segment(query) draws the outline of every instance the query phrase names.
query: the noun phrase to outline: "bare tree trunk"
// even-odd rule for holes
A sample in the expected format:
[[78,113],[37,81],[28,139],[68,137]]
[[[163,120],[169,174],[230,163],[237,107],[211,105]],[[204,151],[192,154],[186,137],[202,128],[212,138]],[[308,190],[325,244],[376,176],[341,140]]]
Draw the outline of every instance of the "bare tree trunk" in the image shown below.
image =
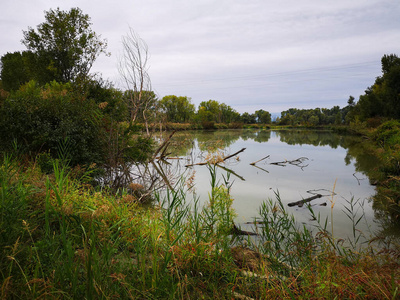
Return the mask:
[[131,123],[135,122],[141,109],[147,135],[150,135],[147,115],[151,99],[143,94],[146,91],[151,92],[151,82],[148,73],[148,62],[149,56],[148,51],[148,47],[144,40],[139,37],[131,27],[129,31],[127,35],[122,37],[123,50],[123,54],[119,61],[119,71],[125,83],[126,87],[130,93],[130,100],[131,108],[130,121]]

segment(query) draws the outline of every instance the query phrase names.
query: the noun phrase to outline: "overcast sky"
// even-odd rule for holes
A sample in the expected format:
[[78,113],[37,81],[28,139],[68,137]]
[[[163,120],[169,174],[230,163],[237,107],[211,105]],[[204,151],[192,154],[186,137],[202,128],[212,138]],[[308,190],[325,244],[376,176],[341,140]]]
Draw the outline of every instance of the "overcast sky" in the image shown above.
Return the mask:
[[34,28],[44,20],[44,11],[53,8],[68,10],[72,7],[79,7],[91,17],[92,27],[97,33],[108,40],[108,49],[111,53],[110,57],[99,57],[92,70],[101,73],[103,77],[119,85],[121,81],[118,72],[117,63],[122,50],[121,37],[127,34],[130,27],[146,41],[151,56],[149,72],[154,90],[160,98],[166,95],[188,96],[197,107],[200,102],[211,99],[228,104],[241,113],[262,109],[275,113],[291,108],[345,107],[350,94],[357,99],[381,74],[380,60],[383,55],[393,53],[400,55],[400,0],[185,0],[117,0],[109,1],[29,0],[3,0],[1,4],[0,27],[0,55],[10,52],[25,50],[21,42],[23,30],[27,30],[29,26]]

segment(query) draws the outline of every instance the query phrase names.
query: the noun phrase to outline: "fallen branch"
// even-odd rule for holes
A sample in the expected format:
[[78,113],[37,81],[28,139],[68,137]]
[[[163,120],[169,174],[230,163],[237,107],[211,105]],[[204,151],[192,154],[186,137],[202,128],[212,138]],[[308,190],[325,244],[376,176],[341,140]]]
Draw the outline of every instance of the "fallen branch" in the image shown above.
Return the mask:
[[252,163],[249,164],[254,166],[256,163],[257,163],[261,161],[270,157],[270,155],[267,156],[259,160]]
[[242,148],[242,149],[233,154],[228,156],[224,158],[223,157],[223,161],[224,161],[230,158],[235,156],[240,153],[244,151],[246,148]]
[[287,162],[288,161],[280,161],[282,162],[277,162],[269,163],[272,165],[276,165],[285,167]]
[[[230,158],[235,156],[240,153],[244,151],[247,148],[242,148],[242,149],[238,151],[233,154],[230,155],[223,158],[222,161],[219,161],[211,164],[217,165],[217,164],[225,161]],[[210,164],[210,161],[206,161],[206,162],[197,163],[195,164],[191,164],[185,165],[185,167],[189,167],[199,165],[205,165]]]
[[311,197],[298,201],[289,203],[288,205],[289,207],[296,206],[296,205],[300,207],[301,207],[306,203],[318,198],[321,198],[322,196],[321,194],[317,194],[317,195]]

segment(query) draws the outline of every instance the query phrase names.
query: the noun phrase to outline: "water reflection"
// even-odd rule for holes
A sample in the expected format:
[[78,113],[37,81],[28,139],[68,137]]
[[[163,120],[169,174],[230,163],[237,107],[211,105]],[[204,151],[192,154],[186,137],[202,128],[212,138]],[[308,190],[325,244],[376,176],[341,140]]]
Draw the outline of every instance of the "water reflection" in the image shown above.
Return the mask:
[[[178,157],[185,160],[186,165],[204,161],[211,153],[220,153],[223,157],[245,147],[246,151],[222,164],[219,170],[220,175],[229,173],[234,184],[232,190],[235,208],[239,215],[239,223],[253,221],[263,200],[275,197],[275,192],[279,191],[282,201],[287,203],[309,197],[309,190],[328,190],[314,208],[322,219],[329,217],[331,203],[328,201],[334,201],[334,220],[337,234],[346,234],[352,225],[342,211],[350,199],[367,200],[360,209],[369,223],[360,227],[364,232],[384,230],[386,232],[395,232],[393,224],[387,221],[387,216],[381,206],[372,201],[376,193],[367,176],[379,162],[368,150],[368,145],[358,136],[334,134],[328,131],[298,130],[281,130],[277,131],[265,130],[220,130],[203,132],[177,132],[171,141],[170,157]],[[182,160],[173,160],[168,166],[170,174],[189,172],[183,176],[194,178],[196,195],[205,200],[209,190],[209,174],[205,166],[196,166],[182,170]],[[308,209],[296,207],[292,211],[297,219],[306,224],[311,224]],[[176,164],[180,167],[180,172],[174,172],[172,167]],[[253,165],[250,164],[268,156],[269,157]],[[300,159],[302,164],[290,163]],[[381,229],[378,221],[385,227]],[[328,203],[327,207],[319,206]]]

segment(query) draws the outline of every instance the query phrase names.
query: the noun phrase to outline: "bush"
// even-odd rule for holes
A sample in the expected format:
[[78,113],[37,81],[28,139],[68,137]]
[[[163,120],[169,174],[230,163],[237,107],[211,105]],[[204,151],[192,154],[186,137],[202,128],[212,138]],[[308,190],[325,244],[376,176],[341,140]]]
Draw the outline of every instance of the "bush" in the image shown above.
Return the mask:
[[386,147],[391,147],[400,144],[400,121],[396,120],[391,120],[384,123],[378,127],[374,135],[374,139],[383,146]]
[[203,121],[201,122],[203,129],[215,129],[215,123],[212,121]]
[[39,153],[48,151],[54,159],[62,155],[68,155],[68,159],[71,165],[97,163],[102,162],[104,157],[104,129],[101,125],[102,115],[97,105],[73,93],[69,84],[63,84],[52,82],[41,89],[34,81],[30,81],[16,92],[11,94],[4,102],[0,110],[0,136],[1,148],[6,151],[11,150],[11,145],[16,142],[22,149],[23,153],[33,156]]

